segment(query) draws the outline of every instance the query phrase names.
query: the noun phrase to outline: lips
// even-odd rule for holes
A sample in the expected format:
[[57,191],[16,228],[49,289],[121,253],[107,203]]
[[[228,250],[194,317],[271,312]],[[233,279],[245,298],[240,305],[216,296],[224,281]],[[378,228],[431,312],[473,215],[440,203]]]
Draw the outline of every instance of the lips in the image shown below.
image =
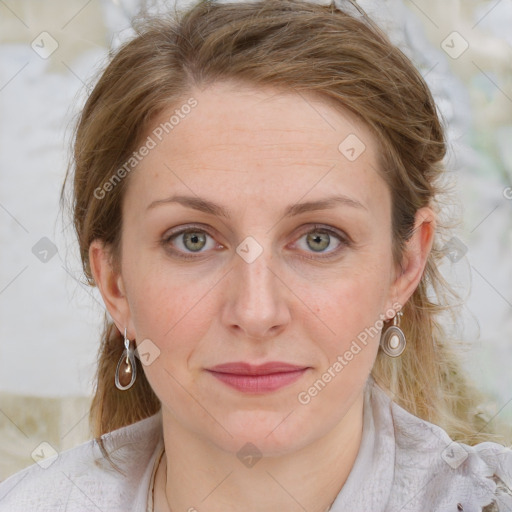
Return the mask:
[[240,375],[265,375],[277,373],[286,373],[304,369],[308,367],[289,364],[284,362],[277,362],[270,362],[260,365],[251,365],[250,363],[240,362],[226,363],[215,366],[209,369],[216,372]]
[[211,375],[228,386],[244,393],[259,394],[275,391],[291,384],[302,377],[309,367],[294,365],[282,362],[269,362],[262,365],[253,365],[243,362],[234,362],[217,365],[207,370]]

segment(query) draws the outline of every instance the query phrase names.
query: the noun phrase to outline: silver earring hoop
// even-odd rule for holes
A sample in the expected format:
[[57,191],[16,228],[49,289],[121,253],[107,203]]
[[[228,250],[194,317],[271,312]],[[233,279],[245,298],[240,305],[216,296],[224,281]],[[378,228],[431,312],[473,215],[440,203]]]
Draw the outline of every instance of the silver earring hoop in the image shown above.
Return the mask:
[[126,390],[133,386],[136,378],[136,368],[135,351],[131,348],[130,341],[127,337],[127,330],[125,327],[124,334],[124,344],[125,348],[116,368],[115,377],[115,384],[118,389],[122,390]]
[[404,352],[406,345],[406,341],[405,334],[399,326],[401,317],[404,314],[399,310],[393,318],[393,325],[388,326],[382,334],[380,342],[380,346],[386,355],[393,357],[398,357]]

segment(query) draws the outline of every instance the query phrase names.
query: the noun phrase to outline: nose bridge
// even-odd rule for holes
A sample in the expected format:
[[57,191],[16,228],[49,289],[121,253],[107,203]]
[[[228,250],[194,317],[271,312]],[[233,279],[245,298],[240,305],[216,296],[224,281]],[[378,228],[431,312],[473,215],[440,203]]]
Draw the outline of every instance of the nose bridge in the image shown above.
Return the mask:
[[276,277],[270,266],[272,257],[268,248],[253,261],[247,261],[242,258],[237,264],[240,287],[240,300],[247,303],[248,306],[257,305],[259,302],[262,307],[266,303],[271,303],[275,301],[275,283]]
[[289,314],[281,283],[273,266],[273,255],[270,247],[264,247],[249,236],[237,248],[237,253],[231,278],[226,321],[232,326],[236,325],[245,332],[248,337],[264,337],[289,321]]

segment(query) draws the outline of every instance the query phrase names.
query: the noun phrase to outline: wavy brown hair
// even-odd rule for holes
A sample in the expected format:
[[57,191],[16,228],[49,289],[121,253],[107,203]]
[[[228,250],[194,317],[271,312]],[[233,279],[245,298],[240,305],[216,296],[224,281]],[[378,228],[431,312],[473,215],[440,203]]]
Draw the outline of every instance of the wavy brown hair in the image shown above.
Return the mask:
[[[120,46],[106,66],[80,113],[74,134],[73,157],[62,188],[62,200],[66,183],[72,174],[73,183],[71,206],[84,272],[91,287],[94,283],[87,252],[92,241],[99,238],[111,248],[112,264],[119,270],[123,196],[130,181],[129,174],[100,199],[95,194],[131,156],[162,110],[183,104],[193,89],[228,80],[257,87],[275,86],[285,91],[318,95],[335,108],[350,109],[371,128],[380,146],[379,170],[392,193],[393,257],[400,264],[404,245],[412,233],[416,210],[428,205],[439,208],[436,198],[442,194],[443,161],[446,150],[443,128],[427,85],[412,63],[364,13],[295,0],[261,0],[256,2],[220,3],[201,1],[185,11],[134,20],[137,36]],[[477,409],[481,396],[461,372],[455,341],[448,339],[440,318],[458,298],[451,293],[438,268],[443,253],[441,224],[419,285],[404,307],[402,324],[409,346],[400,358],[391,358],[379,351],[372,373],[376,381],[406,410],[444,428],[452,438],[472,444],[493,437]],[[119,391],[114,384],[115,367],[123,351],[122,336],[106,315],[100,350],[95,393],[89,414],[95,437],[155,414],[161,405],[145,377],[139,362],[137,383],[128,391]]]

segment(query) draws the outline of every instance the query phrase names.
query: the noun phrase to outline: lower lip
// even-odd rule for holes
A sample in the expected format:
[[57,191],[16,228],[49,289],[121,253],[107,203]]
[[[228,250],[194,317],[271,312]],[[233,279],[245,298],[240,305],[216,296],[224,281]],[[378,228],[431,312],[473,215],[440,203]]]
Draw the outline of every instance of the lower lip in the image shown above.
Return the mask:
[[240,391],[250,393],[263,393],[277,390],[296,381],[306,372],[307,368],[300,370],[263,375],[241,375],[217,372],[209,370],[212,375],[226,384]]

